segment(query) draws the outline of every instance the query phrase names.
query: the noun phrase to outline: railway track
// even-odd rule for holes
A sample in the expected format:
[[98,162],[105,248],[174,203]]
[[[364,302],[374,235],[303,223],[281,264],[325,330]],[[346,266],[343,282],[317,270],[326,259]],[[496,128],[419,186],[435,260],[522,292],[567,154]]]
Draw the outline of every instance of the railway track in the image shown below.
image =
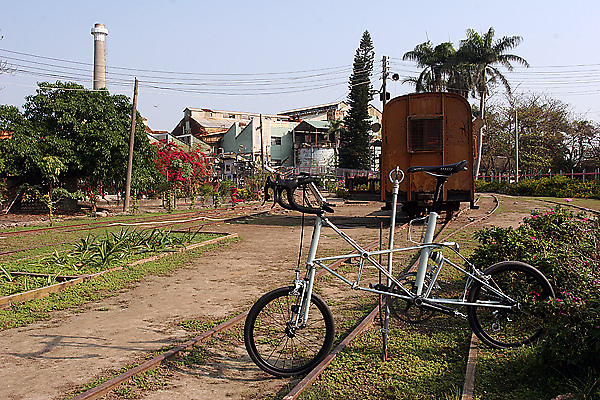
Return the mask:
[[[59,233],[69,233],[79,231],[89,232],[118,227],[137,227],[145,230],[147,229],[171,227],[180,225],[179,229],[199,230],[204,227],[264,213],[270,209],[266,206],[251,205],[233,208],[196,211],[174,215],[158,216],[150,216],[142,218],[130,219],[122,219],[115,221],[99,221],[83,224],[39,228],[1,233],[3,238],[25,235],[41,235],[49,232],[53,234],[46,243],[13,249],[0,250],[0,257],[6,256],[41,248],[62,246],[75,243],[77,240],[61,241],[55,241],[55,235]],[[49,254],[36,255],[35,257],[42,257]]]
[[[146,362],[127,371],[98,386],[76,396],[72,400],[85,400],[98,399],[136,375],[151,369],[180,352],[211,338],[216,334],[231,328],[244,320],[249,309],[214,328],[207,331]],[[371,325],[378,314],[379,306],[376,306],[359,324],[356,328],[345,337],[341,342],[326,358],[323,362],[316,367],[283,398],[289,400],[296,399],[318,377],[340,352],[366,329]],[[463,400],[469,399],[473,397],[464,397],[466,391],[472,392],[472,384],[466,382],[474,382],[474,376],[477,351],[476,350],[477,342],[472,342],[470,347],[476,351],[471,350],[469,354],[469,361],[465,379],[465,385],[463,390]],[[445,236],[441,240],[442,242],[468,226],[478,223],[489,216],[498,208],[499,200],[494,196],[496,207],[481,218],[476,219]],[[436,238],[441,237],[452,221],[460,215],[460,212],[451,220],[445,222],[437,233]],[[370,243],[365,248],[372,249],[380,245],[381,239]],[[330,267],[337,268],[347,260],[339,260]],[[407,222],[396,229],[398,233],[408,226]],[[321,269],[317,273],[317,277],[323,275],[326,271]]]
[[167,220],[171,220],[175,217],[195,218],[214,214],[214,212],[229,212],[237,210],[245,210],[260,207],[267,207],[254,204],[252,205],[245,205],[234,207],[230,207],[215,209],[204,209],[185,212],[174,214],[170,214],[124,218],[108,221],[103,220],[99,221],[92,221],[78,224],[50,226],[11,231],[0,234],[4,237],[35,234],[50,231],[64,231],[69,232],[81,230],[88,230],[94,227],[94,229],[122,224],[140,224],[148,222],[154,222],[159,223]]

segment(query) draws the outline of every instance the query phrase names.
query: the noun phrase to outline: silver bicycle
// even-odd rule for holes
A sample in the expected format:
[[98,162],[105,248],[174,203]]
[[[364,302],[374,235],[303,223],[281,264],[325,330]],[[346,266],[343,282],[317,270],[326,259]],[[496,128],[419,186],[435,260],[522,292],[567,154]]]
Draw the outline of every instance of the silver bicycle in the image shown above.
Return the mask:
[[[274,201],[284,208],[315,215],[314,229],[306,263],[307,271],[303,278],[297,270],[293,285],[276,289],[264,295],[253,305],[245,321],[244,334],[245,345],[252,360],[263,370],[273,375],[283,377],[305,374],[325,358],[331,349],[335,333],[334,321],[331,311],[323,299],[313,292],[316,268],[320,267],[345,282],[351,288],[385,296],[392,315],[408,323],[423,322],[437,312],[468,320],[471,329],[483,342],[494,348],[516,347],[533,343],[542,338],[545,332],[544,316],[535,304],[555,296],[551,285],[542,273],[530,265],[515,261],[500,262],[481,271],[460,255],[457,244],[449,242],[433,243],[443,185],[449,177],[466,169],[466,160],[450,165],[410,167],[406,173],[424,172],[434,177],[437,181],[432,208],[425,220],[426,226],[423,241],[412,246],[370,251],[366,250],[327,218],[326,213],[333,213],[332,205],[327,203],[315,184],[315,177],[301,176],[294,179],[285,179],[278,175],[274,180],[269,178],[265,186],[266,200],[272,189]],[[420,253],[417,271],[394,276],[376,260],[380,256],[402,251],[416,251]],[[331,228],[355,250],[351,253],[325,257],[316,257],[322,227]],[[448,265],[465,277],[459,295],[450,299],[438,296],[440,271]],[[357,278],[350,280],[330,267],[334,261],[349,258],[359,258]],[[379,284],[364,286],[361,282],[366,265],[374,265],[387,279],[388,285]],[[299,205],[295,199],[295,191],[299,188],[310,191],[317,204]],[[394,197],[404,173],[396,168]],[[454,254],[465,264],[459,265],[446,257],[447,251]],[[395,225],[395,199],[391,224]]]

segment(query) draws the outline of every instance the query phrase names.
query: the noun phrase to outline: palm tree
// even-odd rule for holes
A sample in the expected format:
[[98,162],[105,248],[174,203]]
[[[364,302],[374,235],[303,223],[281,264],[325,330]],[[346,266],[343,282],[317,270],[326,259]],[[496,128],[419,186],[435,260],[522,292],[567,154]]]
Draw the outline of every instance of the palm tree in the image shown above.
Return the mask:
[[408,60],[415,61],[418,67],[424,68],[418,78],[409,78],[404,81],[414,83],[416,92],[437,91],[441,91],[445,89],[447,85],[446,79],[448,75],[450,62],[454,57],[456,52],[451,42],[445,42],[433,47],[431,42],[428,41],[416,46],[412,51],[406,52],[403,56],[403,60]]
[[[481,119],[484,119],[485,113],[485,102],[488,91],[489,84],[494,84],[499,81],[506,89],[509,94],[511,94],[510,84],[506,78],[498,69],[495,65],[502,65],[510,71],[514,69],[511,63],[518,63],[527,67],[530,65],[522,57],[506,53],[520,44],[522,40],[522,36],[505,36],[499,39],[494,40],[495,31],[491,26],[488,31],[482,35],[471,29],[467,30],[467,38],[462,41],[456,55],[457,60],[468,65],[472,66],[473,80],[473,90],[477,92],[480,100],[479,110]],[[481,162],[482,150],[483,128],[479,130],[478,141],[478,149],[477,158],[474,170],[475,177],[478,176]]]

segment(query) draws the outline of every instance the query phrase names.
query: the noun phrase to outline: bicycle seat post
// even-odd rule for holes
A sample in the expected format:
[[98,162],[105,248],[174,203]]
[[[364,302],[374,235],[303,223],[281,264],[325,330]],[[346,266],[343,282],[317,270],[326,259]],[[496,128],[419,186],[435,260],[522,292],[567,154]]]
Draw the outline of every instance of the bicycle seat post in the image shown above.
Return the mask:
[[[440,206],[441,202],[443,184],[446,182],[447,176],[437,176],[436,187],[432,207],[427,220],[427,226],[423,244],[432,244],[438,219],[439,217],[438,210]],[[417,295],[421,295],[423,290],[423,284],[426,273],[429,254],[432,248],[426,247],[420,250],[421,252],[415,282],[417,290]]]
[[433,200],[431,211],[438,213],[442,202],[442,199],[441,199],[443,191],[442,190],[443,186],[447,179],[447,177],[445,176],[438,176],[440,175],[436,176],[436,187]]

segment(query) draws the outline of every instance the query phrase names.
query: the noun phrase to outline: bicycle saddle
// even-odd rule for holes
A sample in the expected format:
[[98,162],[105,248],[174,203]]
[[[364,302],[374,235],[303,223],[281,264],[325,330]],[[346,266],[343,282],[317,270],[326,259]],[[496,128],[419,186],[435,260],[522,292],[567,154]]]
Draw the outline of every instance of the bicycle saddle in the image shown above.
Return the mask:
[[422,171],[441,176],[448,177],[458,172],[467,170],[466,165],[468,161],[464,160],[457,163],[437,166],[417,166],[409,167],[407,170],[408,173],[418,172]]

